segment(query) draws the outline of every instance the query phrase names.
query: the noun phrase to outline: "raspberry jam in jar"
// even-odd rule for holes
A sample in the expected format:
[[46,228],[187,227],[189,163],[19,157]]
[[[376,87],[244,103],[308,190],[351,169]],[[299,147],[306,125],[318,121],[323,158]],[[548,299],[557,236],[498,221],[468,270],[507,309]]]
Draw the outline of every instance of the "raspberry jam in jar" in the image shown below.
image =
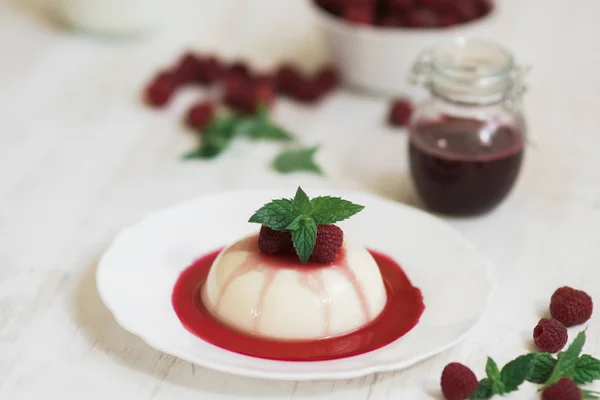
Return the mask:
[[418,193],[426,207],[433,212],[451,215],[472,216],[485,213],[495,208],[510,192],[518,177],[524,155],[526,125],[521,109],[521,99],[524,89],[522,78],[528,69],[516,66],[510,53],[494,43],[482,40],[460,38],[423,52],[413,68],[411,80],[428,88],[431,96],[417,108],[410,125],[409,155],[411,175]]

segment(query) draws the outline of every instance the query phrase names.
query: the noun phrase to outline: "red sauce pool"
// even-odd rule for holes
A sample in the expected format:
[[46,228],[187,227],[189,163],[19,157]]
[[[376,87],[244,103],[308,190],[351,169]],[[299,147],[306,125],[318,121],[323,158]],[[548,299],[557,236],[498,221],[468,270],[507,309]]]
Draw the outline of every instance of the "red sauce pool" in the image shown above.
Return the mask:
[[398,339],[410,331],[418,322],[425,308],[421,291],[413,286],[399,265],[390,257],[375,251],[370,251],[381,271],[388,296],[388,302],[378,318],[365,327],[341,336],[312,340],[297,340],[281,341],[263,338],[232,329],[219,321],[206,309],[201,300],[201,290],[213,262],[221,251],[217,250],[197,260],[180,275],[173,290],[172,301],[175,312],[186,329],[198,337],[207,342],[226,350],[253,357],[283,361],[318,361],[331,360],[363,354],[383,347]]

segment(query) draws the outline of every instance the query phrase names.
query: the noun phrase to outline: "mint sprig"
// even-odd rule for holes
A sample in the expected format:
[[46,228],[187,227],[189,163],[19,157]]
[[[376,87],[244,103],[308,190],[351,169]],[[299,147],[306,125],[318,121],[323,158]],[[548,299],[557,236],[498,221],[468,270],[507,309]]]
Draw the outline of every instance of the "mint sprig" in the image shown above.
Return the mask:
[[273,168],[278,172],[284,174],[288,174],[296,172],[307,172],[319,175],[323,175],[323,171],[314,159],[319,147],[315,146],[316,147],[309,147],[296,149],[286,150],[283,151],[277,155],[272,164]]
[[216,117],[208,126],[201,135],[201,142],[197,148],[183,156],[184,159],[209,159],[217,157],[225,151],[237,137],[246,137],[253,140],[292,141],[294,136],[272,121],[265,107],[260,106],[256,114],[250,116],[233,114]]
[[[549,353],[531,353],[521,356],[507,363],[499,372],[497,364],[489,357],[486,366],[486,377],[480,381],[475,392],[471,395],[470,399],[488,399],[496,395],[503,395],[517,390],[524,381],[542,385],[542,390],[564,378],[569,378],[579,385],[588,383],[600,379],[600,360],[588,355],[580,356],[586,339],[585,331],[581,331],[567,349],[555,358]],[[598,393],[591,391],[582,390],[583,398],[588,399],[597,399]]]
[[306,263],[313,253],[317,238],[317,226],[331,224],[345,220],[363,210],[364,206],[352,203],[339,197],[323,196],[311,199],[299,186],[293,199],[277,199],[266,204],[258,210],[250,217],[249,222],[263,225],[278,231],[287,231],[292,233],[292,241],[295,249],[302,263]]

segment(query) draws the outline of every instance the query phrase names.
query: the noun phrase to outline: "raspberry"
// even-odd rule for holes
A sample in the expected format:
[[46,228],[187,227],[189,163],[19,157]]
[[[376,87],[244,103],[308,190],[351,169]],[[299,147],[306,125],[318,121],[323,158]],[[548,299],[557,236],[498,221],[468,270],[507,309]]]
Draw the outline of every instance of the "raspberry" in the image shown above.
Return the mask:
[[249,103],[251,109],[247,110],[252,113],[257,111],[259,105],[263,105],[269,108],[274,104],[275,100],[275,85],[274,80],[270,77],[262,77],[254,80],[251,84],[251,95],[252,97]]
[[316,102],[321,99],[322,93],[321,88],[317,82],[305,81],[303,83],[295,87],[289,94],[296,100],[303,103],[312,103]]
[[348,3],[343,11],[343,17],[349,22],[356,24],[362,24],[367,25],[372,23],[374,19],[374,12],[373,8],[368,5]]
[[251,88],[248,79],[238,75],[233,75],[226,77],[223,87],[223,103],[234,110],[242,111],[249,108],[248,103],[249,103]]
[[394,126],[404,126],[408,124],[411,118],[413,109],[412,104],[409,100],[405,99],[395,99],[392,103],[389,114],[389,123]]
[[261,227],[258,239],[259,250],[266,254],[271,255],[291,250],[293,248],[291,232],[276,231],[266,226],[261,226]]
[[561,287],[555,291],[551,298],[550,311],[553,318],[563,323],[564,326],[569,327],[581,324],[589,320],[593,311],[593,302],[590,296],[585,292],[568,287]]
[[415,0],[385,0],[384,3],[390,11],[397,12],[405,11],[411,9],[414,5],[415,4]]
[[400,16],[396,15],[388,15],[390,14],[382,16],[376,22],[377,25],[383,27],[392,28],[399,27],[404,25],[404,21]]
[[199,59],[196,73],[196,77],[197,81],[201,83],[206,85],[214,83],[221,79],[223,75],[223,67],[220,62],[216,57],[209,56]]
[[205,129],[211,121],[214,115],[214,105],[211,103],[205,102],[201,102],[196,104],[189,109],[187,114],[186,121],[187,125],[191,128],[196,129],[201,131]]
[[324,92],[328,92],[334,90],[338,86],[340,81],[338,72],[335,68],[331,67],[326,67],[321,70],[318,74],[316,79],[320,86]]
[[227,68],[226,73],[228,77],[232,76],[236,76],[248,79],[249,78],[250,78],[252,74],[250,69],[246,63],[242,61],[236,61]]
[[408,22],[409,26],[417,28],[433,28],[439,26],[439,19],[437,15],[433,11],[426,9],[417,9],[409,13]]
[[277,89],[280,93],[289,93],[292,89],[302,83],[301,75],[297,69],[293,65],[289,64],[284,64],[277,70],[275,78]]
[[174,70],[174,75],[176,79],[179,84],[186,84],[194,82],[199,68],[200,60],[194,53],[188,52],[182,57],[177,65]]
[[313,261],[324,263],[333,262],[343,244],[343,231],[338,227],[334,225],[319,225],[317,232],[317,240],[311,257]]
[[145,98],[148,104],[154,107],[161,108],[167,105],[175,91],[177,87],[177,80],[172,74],[166,73],[161,73],[156,77],[155,77],[145,90]]
[[542,400],[582,400],[582,394],[580,390],[576,384],[571,380],[567,378],[562,378],[556,383],[550,386],[544,390],[542,396]]
[[445,13],[447,14],[442,14],[440,17],[440,26],[443,27],[448,27],[456,25],[460,22],[459,18],[454,15],[450,13]]
[[568,338],[567,330],[563,324],[555,319],[547,318],[542,318],[533,331],[533,335],[534,341],[539,350],[544,352],[555,353],[561,350],[567,342]]
[[467,367],[459,363],[450,363],[443,370],[441,378],[441,386],[443,394],[447,400],[464,400],[474,393],[478,386],[478,381],[474,373]]
[[450,3],[451,8],[458,17],[461,22],[467,22],[476,19],[479,15],[479,11],[476,2],[473,0],[456,0]]

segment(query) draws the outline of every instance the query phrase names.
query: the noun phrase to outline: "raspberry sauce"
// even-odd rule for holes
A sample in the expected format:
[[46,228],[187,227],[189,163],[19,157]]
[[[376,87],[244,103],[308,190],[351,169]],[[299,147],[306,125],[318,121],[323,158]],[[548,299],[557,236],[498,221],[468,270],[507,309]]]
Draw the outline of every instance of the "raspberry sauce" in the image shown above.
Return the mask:
[[[217,320],[204,305],[201,299],[201,290],[213,262],[221,251],[217,250],[199,259],[182,273],[175,285],[172,296],[172,301],[175,312],[186,329],[203,340],[221,348],[241,354],[260,358],[284,361],[314,361],[331,360],[363,354],[380,348],[400,338],[412,329],[418,322],[425,308],[420,290],[413,286],[399,265],[390,257],[374,251],[370,251],[378,265],[384,280],[388,298],[387,304],[377,319],[364,327],[344,335],[313,340],[297,340],[283,341],[268,339],[234,330]],[[357,294],[360,298],[360,288],[356,281]],[[320,287],[309,288],[318,292]]]
[[523,135],[514,127],[476,120],[445,117],[439,120],[419,123],[412,127],[409,151],[411,172],[416,188],[427,208],[434,212],[455,215],[478,215],[492,210],[509,194],[518,176],[523,158]]

